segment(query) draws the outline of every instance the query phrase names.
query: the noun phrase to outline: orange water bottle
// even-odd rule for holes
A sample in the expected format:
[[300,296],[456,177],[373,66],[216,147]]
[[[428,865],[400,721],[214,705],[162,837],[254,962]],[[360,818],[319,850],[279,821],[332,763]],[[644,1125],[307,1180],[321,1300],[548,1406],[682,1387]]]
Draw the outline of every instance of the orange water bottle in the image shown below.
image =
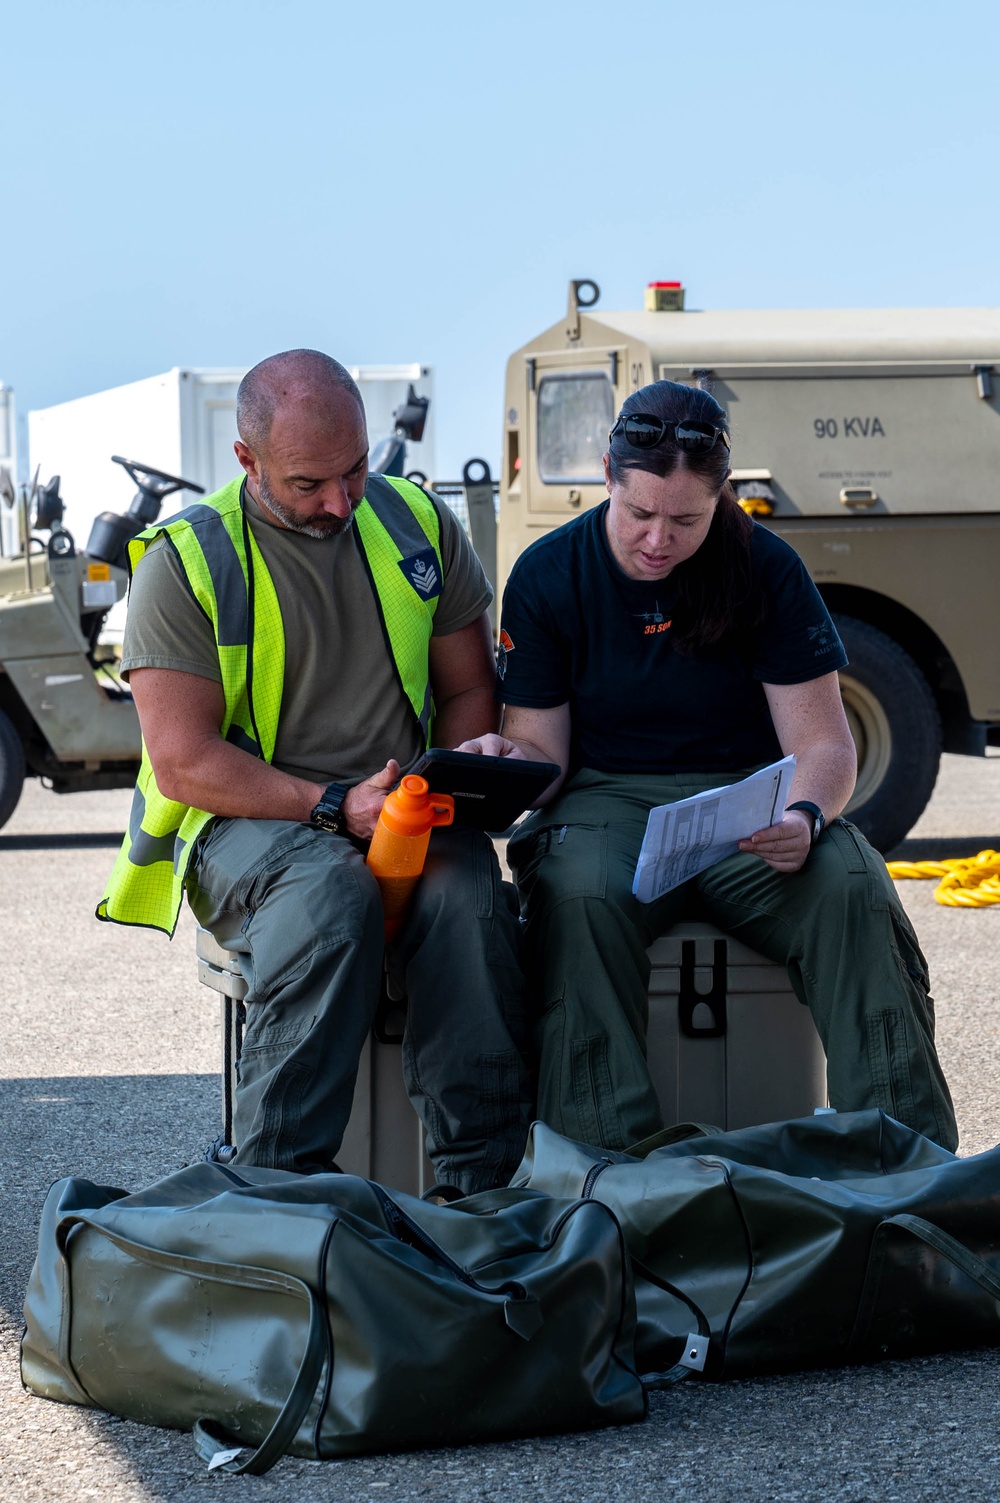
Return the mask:
[[432,827],[452,824],[454,817],[454,799],[448,795],[431,794],[426,779],[411,773],[386,797],[370,846],[367,861],[379,885],[385,914],[385,939],[391,940],[401,926],[410,898],[422,872]]

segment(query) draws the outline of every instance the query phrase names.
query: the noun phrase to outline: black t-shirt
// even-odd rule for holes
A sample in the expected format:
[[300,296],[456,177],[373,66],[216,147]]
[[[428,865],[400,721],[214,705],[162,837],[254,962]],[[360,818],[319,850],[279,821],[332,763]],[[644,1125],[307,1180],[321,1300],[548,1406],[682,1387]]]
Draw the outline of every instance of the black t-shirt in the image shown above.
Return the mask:
[[582,767],[611,772],[741,771],[782,755],[762,686],[803,683],[846,666],[847,657],[826,608],[800,558],[788,544],[762,526],[754,525],[750,547],[754,579],[764,601],[764,619],[757,627],[742,630],[723,646],[684,654],[674,649],[670,624],[674,598],[671,579],[651,582],[628,579],[614,560],[605,532],[606,502],[533,544],[515,563],[503,600],[497,698],[514,705],[543,709],[570,704],[572,729],[570,772]]

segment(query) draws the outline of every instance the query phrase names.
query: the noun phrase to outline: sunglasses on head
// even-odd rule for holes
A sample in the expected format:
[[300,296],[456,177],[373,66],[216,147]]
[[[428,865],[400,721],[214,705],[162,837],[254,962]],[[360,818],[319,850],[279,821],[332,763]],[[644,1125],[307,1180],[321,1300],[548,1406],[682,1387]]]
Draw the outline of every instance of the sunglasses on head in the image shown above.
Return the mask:
[[610,432],[609,441],[620,431],[628,443],[637,448],[650,448],[661,442],[665,435],[670,434],[679,449],[686,452],[709,451],[721,437],[728,450],[731,446],[728,436],[722,427],[693,419],[671,422],[650,414],[635,413],[628,415],[621,415]]

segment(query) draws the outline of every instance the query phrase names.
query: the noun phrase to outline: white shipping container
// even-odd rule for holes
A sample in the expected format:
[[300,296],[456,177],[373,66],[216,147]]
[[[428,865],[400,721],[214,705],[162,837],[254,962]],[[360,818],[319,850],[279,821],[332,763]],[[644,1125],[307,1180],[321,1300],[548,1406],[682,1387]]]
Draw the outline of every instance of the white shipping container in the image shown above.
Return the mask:
[[[30,467],[40,466],[40,483],[60,474],[66,525],[80,549],[85,549],[93,519],[103,511],[126,512],[136,488],[124,470],[110,461],[114,453],[199,484],[210,494],[240,473],[234,454],[236,393],[245,368],[173,369],[166,373],[28,413]],[[432,397],[432,372],[421,364],[350,367],[362,391],[372,446],[392,431],[392,412],[404,402],[411,382],[421,396]],[[422,443],[408,445],[407,468],[434,477],[433,403]],[[120,640],[125,620],[124,600],[110,613],[104,636]],[[163,515],[171,515],[193,499],[192,492],[183,492],[166,500]]]

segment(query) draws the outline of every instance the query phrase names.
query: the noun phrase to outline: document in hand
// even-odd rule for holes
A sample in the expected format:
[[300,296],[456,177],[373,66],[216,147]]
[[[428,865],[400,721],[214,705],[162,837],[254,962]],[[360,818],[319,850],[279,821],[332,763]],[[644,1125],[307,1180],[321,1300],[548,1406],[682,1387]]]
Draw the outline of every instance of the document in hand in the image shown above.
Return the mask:
[[650,812],[633,882],[632,893],[643,903],[651,902],[714,864],[737,852],[738,841],[781,820],[797,760],[791,755],[729,786],[708,790],[672,804],[654,807]]

